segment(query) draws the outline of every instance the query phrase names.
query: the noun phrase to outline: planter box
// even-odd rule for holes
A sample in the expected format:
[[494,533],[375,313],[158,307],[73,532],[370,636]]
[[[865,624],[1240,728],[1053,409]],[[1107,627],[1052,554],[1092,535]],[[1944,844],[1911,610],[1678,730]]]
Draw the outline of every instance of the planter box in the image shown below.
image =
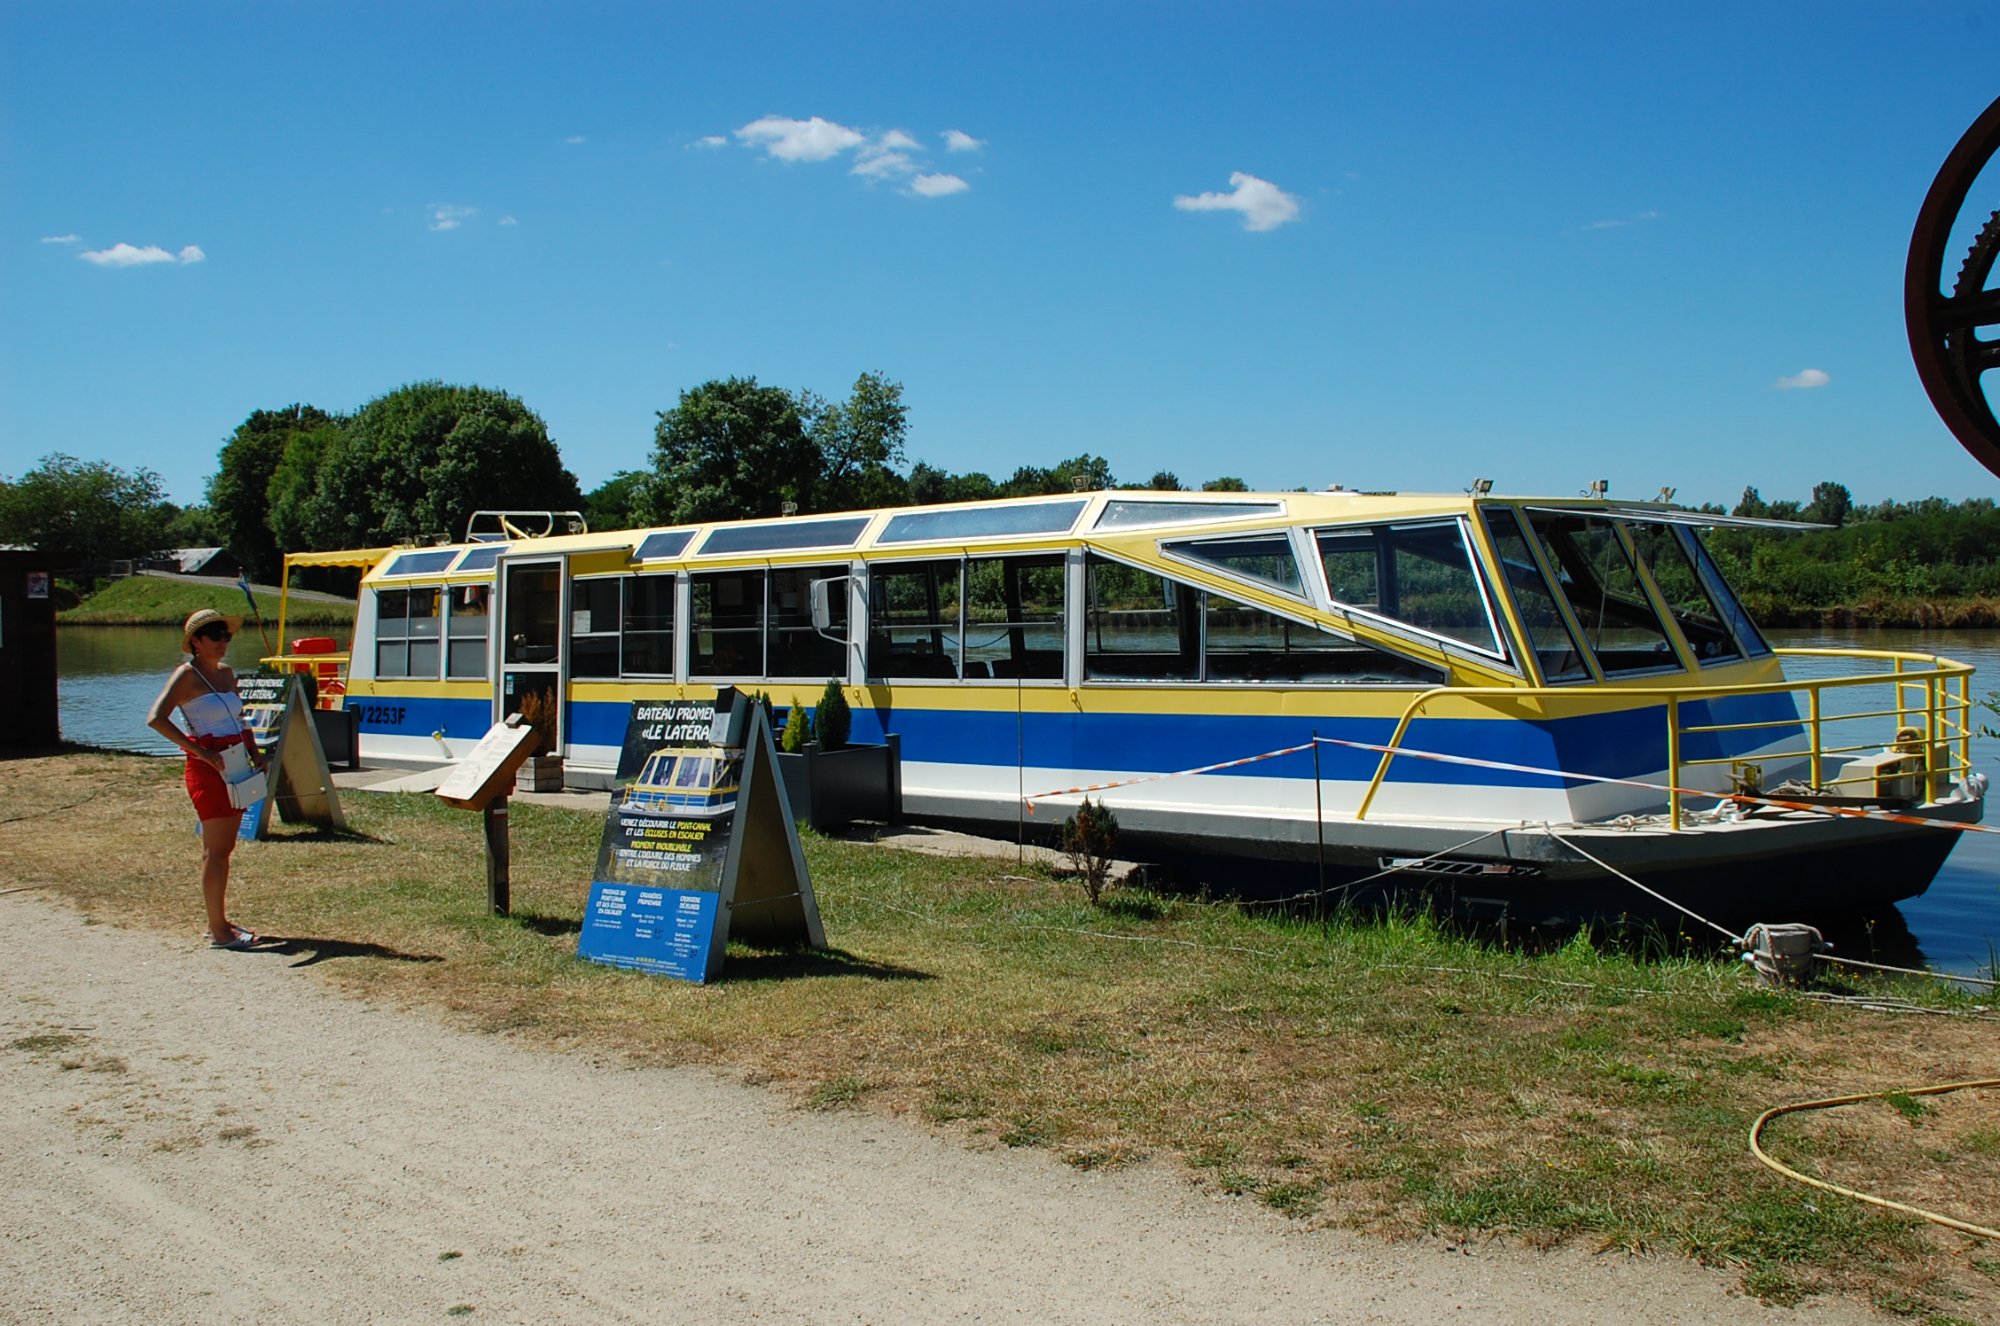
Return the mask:
[[516,774],[516,790],[526,792],[556,792],[564,789],[564,762],[562,756],[533,756],[525,760]]
[[860,820],[895,824],[901,820],[900,740],[892,734],[885,745],[853,745],[829,752],[811,742],[799,753],[778,752],[777,765],[783,789],[792,817],[822,831]]

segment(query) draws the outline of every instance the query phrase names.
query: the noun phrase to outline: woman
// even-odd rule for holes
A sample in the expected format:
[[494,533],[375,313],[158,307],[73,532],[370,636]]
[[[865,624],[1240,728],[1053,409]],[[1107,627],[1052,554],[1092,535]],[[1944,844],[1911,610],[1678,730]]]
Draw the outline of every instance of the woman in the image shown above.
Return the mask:
[[[147,725],[187,753],[184,781],[200,821],[201,877],[211,947],[238,951],[258,944],[259,936],[228,921],[225,902],[230,856],[237,839],[241,810],[232,806],[223,775],[225,749],[243,743],[253,766],[261,769],[265,760],[243,718],[233,670],[223,662],[232,635],[227,618],[212,609],[199,609],[185,620],[182,647],[191,660],[175,669],[148,714]],[[170,714],[179,707],[189,727],[186,733],[171,721]]]

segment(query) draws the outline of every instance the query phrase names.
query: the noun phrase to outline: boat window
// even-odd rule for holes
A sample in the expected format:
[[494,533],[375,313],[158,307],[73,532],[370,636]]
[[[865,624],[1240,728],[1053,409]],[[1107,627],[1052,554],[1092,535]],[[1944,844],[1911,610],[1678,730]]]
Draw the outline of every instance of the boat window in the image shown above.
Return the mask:
[[1579,647],[1537,565],[1526,536],[1511,508],[1487,507],[1482,511],[1499,560],[1499,567],[1545,682],[1590,679]]
[[1231,538],[1191,540],[1161,544],[1164,552],[1207,564],[1234,575],[1259,582],[1299,598],[1304,599],[1303,579],[1289,539],[1282,531]]
[[417,575],[435,575],[444,571],[461,552],[457,549],[443,549],[403,553],[396,558],[382,574],[388,577],[397,577]]
[[1772,649],[1738,599],[1697,530],[1691,527],[1683,527],[1680,536],[1684,546],[1691,554],[1699,570],[1703,583],[1731,626],[1737,643],[1747,656],[1764,656],[1773,653]]
[[820,520],[787,519],[775,522],[750,525],[726,525],[712,529],[699,550],[703,556],[821,548],[831,549],[852,547],[872,517],[860,516]]
[[441,623],[438,587],[425,587],[377,591],[376,677],[437,679],[440,675]]
[[1087,504],[1085,498],[1058,501],[977,507],[956,507],[903,513],[892,516],[874,542],[878,544],[928,542],[1015,535],[1061,533],[1070,530]]
[[700,574],[692,577],[690,676],[706,678],[761,677],[764,672],[765,571],[758,569]]
[[673,638],[676,577],[669,575],[642,575],[625,578],[622,623],[621,673],[630,676],[670,676],[673,672],[674,643]]
[[511,664],[554,664],[559,660],[561,575],[557,566],[551,563],[511,564],[506,570],[504,662]]
[[492,569],[497,563],[500,556],[509,549],[510,545],[505,543],[486,545],[468,550],[454,568],[455,573]]
[[1085,633],[1085,677],[1093,679],[1168,681],[1193,681],[1200,676],[1200,593],[1195,589],[1157,574],[1091,554],[1087,561],[1087,599]]
[[925,562],[875,565],[869,569],[870,629],[867,656],[867,675],[872,679],[960,678],[961,650],[962,559],[953,558]]
[[1319,555],[1331,597],[1336,603],[1380,615],[1504,658],[1507,654],[1500,642],[1487,596],[1459,522],[1455,520],[1411,524],[1336,528],[1315,531]]
[[611,678],[619,675],[621,582],[617,577],[573,580],[570,601],[571,634],[569,659],[572,676],[579,678]]
[[633,556],[634,561],[662,560],[678,557],[692,537],[694,530],[672,530],[651,534],[639,544]]
[[967,559],[965,571],[965,634],[961,675],[967,678],[991,677],[1013,679],[1061,680],[1063,676],[1067,610],[1065,560],[1062,554]]
[[1369,683],[1442,685],[1446,679],[1444,671],[1343,636],[1302,623],[1210,591],[1205,594],[1204,639],[1204,678],[1212,682],[1300,682],[1365,684]]
[[446,665],[448,677],[456,679],[484,679],[487,675],[491,587],[483,584],[458,585],[448,591]]
[[1256,515],[1277,515],[1283,508],[1278,502],[1214,501],[1143,501],[1112,499],[1107,501],[1093,527],[1100,529],[1129,528],[1174,523],[1218,520]]
[[1612,521],[1590,512],[1531,512],[1531,528],[1548,553],[1556,581],[1601,669],[1607,676],[1679,668],[1665,628],[1644,593],[1631,559]]
[[1697,658],[1703,664],[1739,658],[1741,653],[1684,542],[1682,531],[1674,526],[1644,522],[1631,522],[1624,525],[1642,562],[1647,568],[1671,616]]
[[[845,564],[795,567],[774,567],[769,573],[769,602],[766,676],[777,678],[821,679],[846,676],[846,649],[848,611],[847,580],[849,569]],[[830,638],[816,631],[811,618],[810,587],[813,580],[836,579],[836,583],[827,599],[832,616]]]

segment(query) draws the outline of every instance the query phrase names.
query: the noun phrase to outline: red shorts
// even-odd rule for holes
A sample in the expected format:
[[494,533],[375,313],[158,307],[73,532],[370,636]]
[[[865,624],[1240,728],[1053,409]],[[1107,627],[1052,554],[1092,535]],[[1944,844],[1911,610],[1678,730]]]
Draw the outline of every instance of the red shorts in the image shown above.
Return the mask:
[[[241,817],[242,811],[232,806],[226,784],[219,771],[205,762],[188,755],[185,763],[184,784],[196,809],[198,820]],[[217,751],[245,742],[246,737],[239,733],[229,737],[193,736],[193,740],[206,750]]]

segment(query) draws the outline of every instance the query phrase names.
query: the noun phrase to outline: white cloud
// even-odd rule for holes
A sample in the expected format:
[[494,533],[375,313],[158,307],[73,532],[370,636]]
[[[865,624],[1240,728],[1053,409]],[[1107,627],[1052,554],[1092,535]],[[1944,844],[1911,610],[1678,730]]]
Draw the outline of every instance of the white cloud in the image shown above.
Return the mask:
[[444,204],[432,204],[430,208],[431,218],[429,229],[435,232],[451,231],[460,228],[464,222],[479,214],[479,208]]
[[905,176],[915,173],[917,168],[911,157],[900,151],[859,156],[849,173],[873,179]]
[[773,158],[788,161],[823,161],[860,146],[867,141],[865,136],[857,131],[816,116],[806,121],[768,115],[737,129],[734,136],[748,146],[761,147]]
[[985,140],[978,139],[957,129],[946,130],[942,136],[949,152],[966,152],[977,151],[985,145]]
[[970,189],[969,183],[957,175],[940,173],[931,173],[917,175],[910,183],[908,191],[916,196],[928,198],[949,196]]
[[1214,192],[1177,196],[1174,200],[1175,208],[1191,211],[1234,211],[1243,215],[1245,230],[1256,232],[1271,230],[1299,218],[1300,208],[1297,199],[1271,183],[1243,172],[1233,172],[1229,178],[1233,191],[1227,194]]
[[587,137],[582,135],[572,135],[564,139],[565,145],[582,145],[589,141]]
[[517,225],[517,220],[511,213],[498,218],[497,224],[504,227],[511,227]]
[[79,235],[72,233],[58,236],[46,236],[41,238],[40,243],[45,244],[72,245],[80,243],[82,239]]
[[872,151],[911,150],[920,148],[920,143],[912,136],[903,130],[889,130],[865,150]]
[[1600,220],[1589,223],[1582,228],[1586,230],[1603,230],[1647,222],[1659,219],[1660,213],[1656,210],[1647,210],[1624,218]]
[[1825,372],[1816,368],[1808,368],[1795,375],[1780,378],[1774,382],[1773,387],[1778,390],[1809,389],[1824,387],[1830,383],[1830,376]]
[[720,135],[709,135],[696,140],[692,146],[702,149],[718,149],[726,146],[728,142],[727,137]]
[[101,267],[119,268],[159,264],[190,264],[204,261],[206,255],[198,246],[190,245],[181,249],[177,255],[155,245],[140,247],[121,242],[107,249],[81,252],[78,257]]

